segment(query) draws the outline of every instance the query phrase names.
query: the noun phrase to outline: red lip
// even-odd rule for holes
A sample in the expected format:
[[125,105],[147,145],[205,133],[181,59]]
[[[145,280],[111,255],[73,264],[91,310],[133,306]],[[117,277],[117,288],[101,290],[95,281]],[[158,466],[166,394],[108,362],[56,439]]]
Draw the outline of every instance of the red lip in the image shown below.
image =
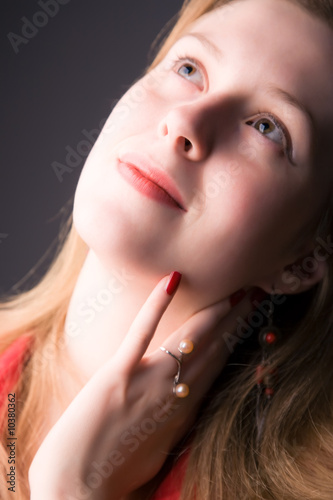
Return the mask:
[[118,169],[121,175],[138,191],[150,198],[181,210],[186,211],[181,195],[171,179],[162,171],[152,166],[144,159],[143,159],[137,155],[127,153],[119,158]]

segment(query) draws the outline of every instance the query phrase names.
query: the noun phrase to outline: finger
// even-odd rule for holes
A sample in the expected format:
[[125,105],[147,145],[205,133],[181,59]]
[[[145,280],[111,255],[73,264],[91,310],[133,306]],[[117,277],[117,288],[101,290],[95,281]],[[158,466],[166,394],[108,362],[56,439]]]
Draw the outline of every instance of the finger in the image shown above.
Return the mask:
[[185,338],[192,340],[195,344],[199,344],[202,340],[206,341],[209,337],[209,333],[216,329],[220,325],[221,328],[233,330],[234,324],[237,317],[246,315],[252,310],[251,297],[251,290],[246,291],[242,290],[223,300],[207,307],[197,312],[179,328],[166,339],[164,346],[178,347],[178,342]]
[[[209,367],[209,353],[219,353],[221,362],[214,371],[218,373],[218,366],[223,366],[230,354],[230,350],[237,341],[237,337],[234,333],[237,318],[248,313],[252,306],[249,298],[250,292],[244,293],[238,303],[227,299],[206,308],[200,311],[194,315],[176,331],[166,339],[163,345],[168,351],[179,357],[181,353],[177,350],[181,340],[187,339],[193,342],[194,348],[190,355],[184,355],[182,359],[184,365],[193,365],[195,370],[199,367],[199,371],[204,368],[209,372],[213,367]],[[176,365],[169,360],[167,373],[173,374]],[[163,352],[158,355],[161,362],[162,360]],[[230,332],[227,336],[226,332]]]
[[160,320],[163,314],[170,303],[177,289],[181,279],[181,274],[177,272],[172,272],[169,277],[164,277],[157,285],[147,299],[134,320],[125,338],[115,356],[114,361],[121,360],[122,371],[127,371],[133,369],[141,359],[145,353],[154,334]]
[[188,357],[182,371],[181,382],[187,383],[190,387],[190,393],[196,399],[206,392],[223,369],[230,355],[234,352],[237,342],[242,343],[244,340],[240,338],[237,332],[237,328],[239,324],[244,325],[242,319],[247,317],[253,308],[251,301],[252,290],[248,292],[236,306],[231,308],[230,312],[217,324],[213,333],[210,337],[206,336],[199,349],[193,355]]
[[176,351],[180,341],[184,339],[188,339],[192,341],[195,347],[212,331],[221,320],[221,319],[227,315],[231,308],[230,301],[227,299],[220,302],[216,303],[201,310],[196,313],[191,317],[180,327],[167,338],[163,344],[166,349],[170,348],[171,352]]
[[[210,342],[217,325],[221,320],[230,311],[231,305],[227,299],[207,307],[199,311],[190,318],[179,328],[164,341],[162,346],[163,350],[158,349],[149,357],[156,357],[156,361],[160,366],[160,373],[165,377],[171,377],[176,375],[178,367],[177,360],[172,358],[173,355],[177,358],[182,357],[182,364],[191,364],[198,354],[201,356],[205,355],[205,344]],[[179,350],[180,342],[186,340],[193,342],[193,350],[182,356]],[[186,342],[185,345],[191,349],[191,345]]]

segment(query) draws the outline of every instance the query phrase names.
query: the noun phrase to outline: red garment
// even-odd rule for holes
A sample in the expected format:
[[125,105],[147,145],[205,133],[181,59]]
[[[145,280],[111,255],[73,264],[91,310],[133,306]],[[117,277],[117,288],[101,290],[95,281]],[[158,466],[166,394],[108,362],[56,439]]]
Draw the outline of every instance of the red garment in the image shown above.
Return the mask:
[[187,466],[188,460],[188,453],[184,453],[171,470],[162,483],[154,495],[152,500],[178,500],[180,496],[181,487],[185,474]]
[[[4,352],[0,358],[0,408],[7,403],[8,395],[19,379],[22,369],[30,344],[30,337],[25,335],[19,338]],[[178,500],[180,495],[181,485],[186,469],[188,457],[188,453],[184,453],[166,477],[154,495],[152,500]]]
[[13,342],[0,357],[0,408],[7,403],[8,395],[16,384],[20,376],[25,358],[30,344],[31,338],[27,335],[23,335]]

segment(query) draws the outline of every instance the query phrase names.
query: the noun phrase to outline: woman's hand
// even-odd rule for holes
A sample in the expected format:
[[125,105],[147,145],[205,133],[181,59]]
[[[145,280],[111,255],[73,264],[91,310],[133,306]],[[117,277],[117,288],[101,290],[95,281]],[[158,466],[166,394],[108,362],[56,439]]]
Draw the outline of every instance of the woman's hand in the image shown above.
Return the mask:
[[31,500],[95,500],[116,500],[147,482],[156,475],[171,450],[192,424],[203,396],[223,367],[230,353],[230,335],[226,346],[223,333],[235,331],[237,315],[246,314],[250,309],[249,301],[244,301],[232,310],[229,300],[217,303],[196,313],[164,342],[164,347],[177,356],[179,341],[189,338],[194,344],[194,351],[183,358],[180,380],[190,387],[189,397],[182,399],[174,397],[172,391],[174,377],[177,371],[177,363],[171,356],[159,349],[148,355],[144,355],[161,318],[173,297],[165,291],[169,278],[165,277],[157,285],[139,312],[122,344],[113,358],[100,368],[74,399],[48,434],[36,454],[29,470],[29,479],[31,490]]

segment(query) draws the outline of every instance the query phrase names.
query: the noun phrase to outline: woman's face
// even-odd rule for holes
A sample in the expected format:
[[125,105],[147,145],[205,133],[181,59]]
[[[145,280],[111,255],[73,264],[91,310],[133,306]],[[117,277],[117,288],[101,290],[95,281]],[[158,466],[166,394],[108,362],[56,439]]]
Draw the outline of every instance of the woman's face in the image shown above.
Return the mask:
[[77,189],[74,206],[74,223],[85,241],[106,264],[112,267],[115,257],[134,272],[161,275],[176,269],[184,273],[190,286],[209,301],[220,298],[240,287],[267,283],[268,288],[282,269],[302,255],[304,240],[302,236],[319,213],[331,185],[330,165],[333,151],[329,139],[333,115],[333,72],[332,63],[333,35],[328,26],[291,2],[276,0],[243,0],[215,10],[199,19],[175,44],[161,63],[129,89],[113,110],[85,165]]

